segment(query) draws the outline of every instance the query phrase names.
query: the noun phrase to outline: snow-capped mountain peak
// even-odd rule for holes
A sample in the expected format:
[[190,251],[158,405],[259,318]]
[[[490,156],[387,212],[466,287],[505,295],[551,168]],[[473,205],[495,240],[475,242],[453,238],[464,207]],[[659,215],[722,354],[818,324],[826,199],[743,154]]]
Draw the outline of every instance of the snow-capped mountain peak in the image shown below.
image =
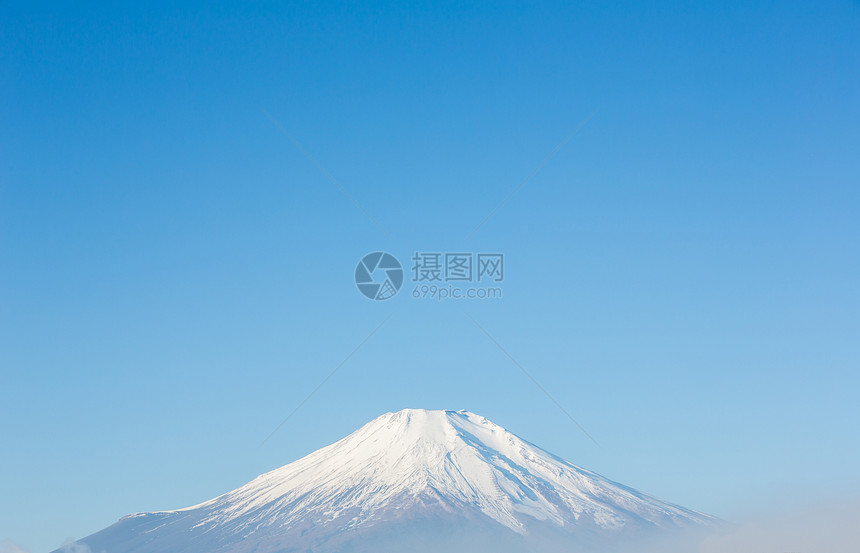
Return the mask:
[[291,551],[291,544],[301,544],[302,550],[324,551],[329,541],[341,543],[351,535],[362,536],[403,521],[447,520],[474,521],[476,525],[527,538],[540,529],[554,529],[563,536],[579,533],[625,533],[639,529],[675,528],[713,523],[712,517],[661,501],[566,462],[525,441],[483,417],[470,412],[409,409],[380,416],[344,438],[301,459],[260,476],[240,488],[199,505],[182,510],[135,515],[90,538],[99,545],[100,535],[116,533],[125,524],[127,533],[147,529],[147,544],[162,533],[172,539],[204,540],[211,551],[245,551],[237,544],[276,544],[285,549],[256,549],[260,551]]

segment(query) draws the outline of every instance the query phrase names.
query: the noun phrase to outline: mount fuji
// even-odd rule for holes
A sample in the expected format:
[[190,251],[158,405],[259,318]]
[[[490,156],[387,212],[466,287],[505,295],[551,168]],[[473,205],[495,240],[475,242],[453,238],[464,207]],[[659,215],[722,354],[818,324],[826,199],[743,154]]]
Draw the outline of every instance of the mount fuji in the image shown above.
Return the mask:
[[382,415],[350,435],[299,460],[262,475],[243,486],[207,502],[183,509],[129,515],[107,528],[79,541],[96,553],[297,553],[372,552],[583,551],[627,544],[644,537],[718,525],[718,519],[652,497],[567,462],[523,440],[485,418],[466,411],[408,410]]

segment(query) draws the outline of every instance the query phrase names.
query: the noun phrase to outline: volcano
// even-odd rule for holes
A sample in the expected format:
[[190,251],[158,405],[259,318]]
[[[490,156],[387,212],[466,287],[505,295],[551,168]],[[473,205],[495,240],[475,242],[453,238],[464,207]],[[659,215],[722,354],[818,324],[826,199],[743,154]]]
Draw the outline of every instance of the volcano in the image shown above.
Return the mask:
[[565,461],[520,438],[483,417],[467,411],[441,411],[410,409],[380,416],[348,436],[301,459],[260,476],[245,485],[209,501],[184,509],[128,515],[107,528],[79,541],[96,553],[228,553],[474,552],[577,551],[605,550],[657,535],[717,525],[719,519],[660,500]]

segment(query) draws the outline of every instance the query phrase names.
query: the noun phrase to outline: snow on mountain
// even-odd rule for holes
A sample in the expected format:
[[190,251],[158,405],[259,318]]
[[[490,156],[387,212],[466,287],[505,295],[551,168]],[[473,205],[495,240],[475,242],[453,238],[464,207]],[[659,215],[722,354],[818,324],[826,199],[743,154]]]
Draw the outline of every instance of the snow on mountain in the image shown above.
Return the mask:
[[610,541],[654,531],[713,525],[716,519],[654,498],[566,462],[521,439],[483,417],[466,411],[409,410],[382,415],[343,439],[290,464],[260,476],[244,486],[202,504],[180,510],[132,515],[82,541],[97,553],[152,553],[168,551],[180,553],[271,553],[291,551],[363,551],[402,550],[408,540],[416,538],[409,550],[445,535],[460,544],[472,539],[476,545],[494,540],[499,547],[550,541],[556,544]]

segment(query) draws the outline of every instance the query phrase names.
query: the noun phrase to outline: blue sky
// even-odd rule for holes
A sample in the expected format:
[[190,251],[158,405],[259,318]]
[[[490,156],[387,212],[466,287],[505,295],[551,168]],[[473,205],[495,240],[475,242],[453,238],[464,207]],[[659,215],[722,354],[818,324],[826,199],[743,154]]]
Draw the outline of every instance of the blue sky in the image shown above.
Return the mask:
[[[170,3],[131,7],[95,3],[3,5],[0,106],[0,537],[43,552],[104,527],[130,512],[179,508],[209,499],[343,436],[383,412],[409,407],[469,409],[582,466],[660,497],[730,519],[782,505],[860,493],[857,396],[860,335],[860,3],[848,2],[675,2],[552,3],[268,4],[238,7]],[[384,303],[360,296],[352,280],[356,261],[376,250],[390,251],[405,263],[415,251],[499,251],[507,256],[502,300],[443,302],[413,300],[405,290]],[[471,315],[597,439],[597,447],[469,320]],[[259,443],[388,316],[392,316],[264,446]],[[270,120],[277,120],[388,233],[381,232]],[[470,232],[585,119],[581,129],[472,236]]]

